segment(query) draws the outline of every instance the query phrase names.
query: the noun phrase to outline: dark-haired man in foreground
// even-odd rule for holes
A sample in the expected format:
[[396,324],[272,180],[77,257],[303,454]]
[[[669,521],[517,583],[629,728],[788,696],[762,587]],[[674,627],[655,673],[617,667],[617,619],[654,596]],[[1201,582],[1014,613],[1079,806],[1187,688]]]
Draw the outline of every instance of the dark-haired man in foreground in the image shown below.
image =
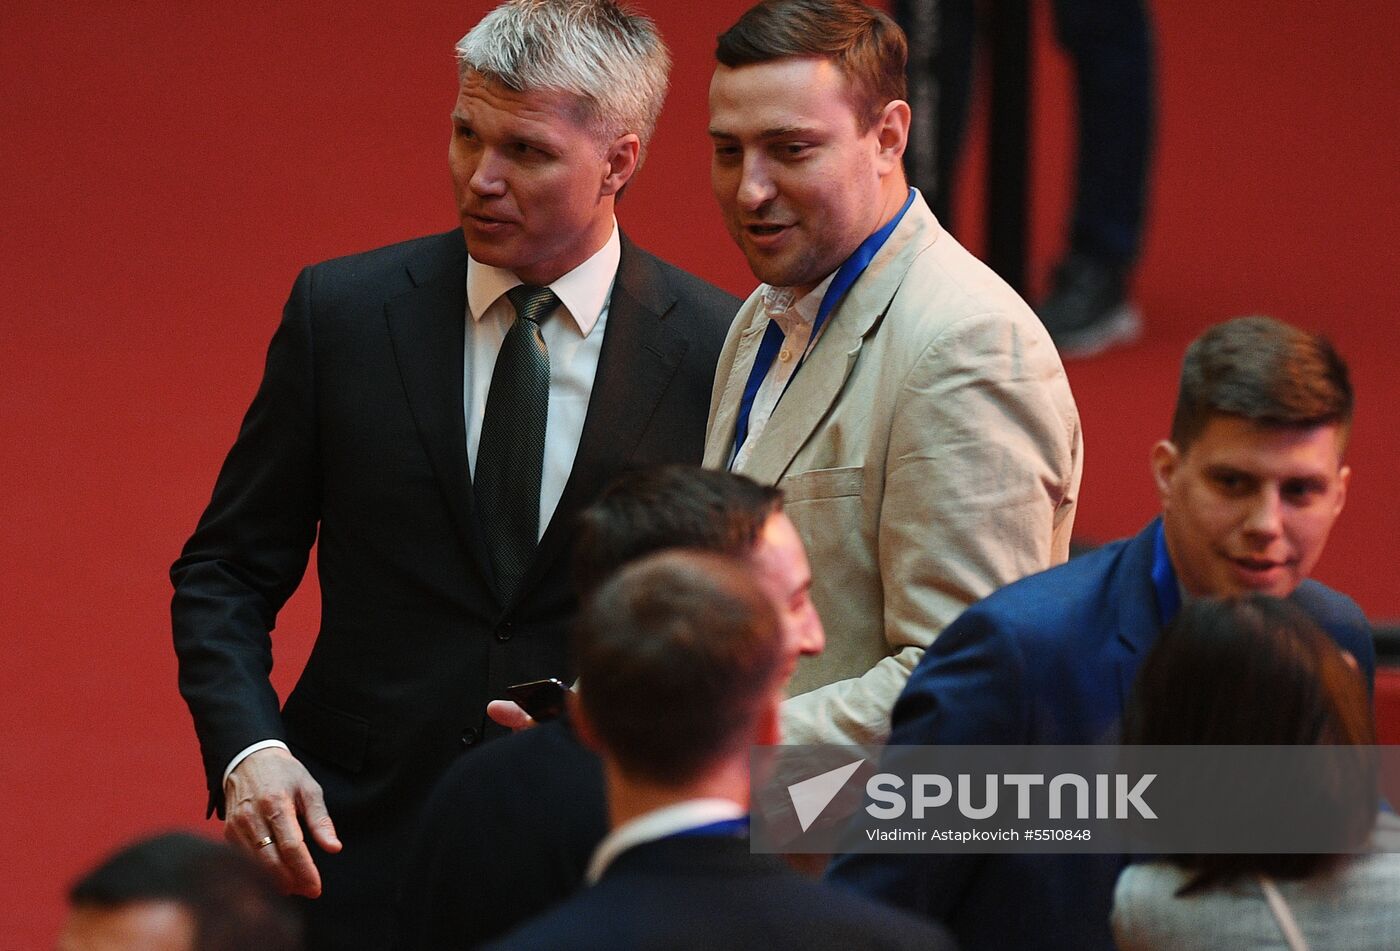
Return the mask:
[[[474,946],[497,937],[569,896],[582,885],[589,856],[608,830],[602,766],[597,756],[578,742],[568,717],[509,736],[455,763],[435,789],[422,812],[420,832],[410,845],[400,897],[399,938],[402,951]],[[823,628],[809,597],[812,575],[799,537],[783,511],[780,492],[739,475],[687,466],[665,466],[628,473],[612,484],[578,519],[574,574],[576,587],[584,597],[617,569],[638,558],[667,548],[686,548],[726,555],[745,565],[779,616],[787,674],[800,656],[818,653],[823,647]]]
[[290,901],[279,894],[270,875],[249,858],[224,845],[186,833],[169,833],[138,841],[115,852],[71,887],[69,898],[72,909],[57,940],[55,951],[260,951],[298,951],[301,947],[302,921]]
[[[1312,616],[1357,662],[1371,684],[1375,668],[1371,629],[1355,602],[1309,578],[1345,499],[1350,470],[1341,462],[1352,418],[1353,396],[1345,365],[1327,341],[1272,319],[1252,317],[1230,320],[1206,331],[1186,351],[1170,438],[1152,447],[1151,468],[1162,502],[1162,514],[1138,534],[1007,587],[967,610],[945,631],[918,667],[895,708],[891,744],[1066,745],[1118,742],[1123,707],[1142,659],[1185,598],[1260,593],[1289,598]],[[837,857],[828,876],[835,882],[941,920],[966,948],[1113,949],[1108,921],[1113,885],[1125,859],[1116,855],[847,855]]]
[[603,757],[611,829],[590,860],[587,887],[553,911],[492,945],[499,949],[747,949],[809,951],[813,948],[947,949],[947,939],[930,924],[798,876],[776,856],[751,853],[747,836],[750,746],[780,742],[779,708],[791,658],[774,607],[745,564],[708,553],[671,551],[650,556],[620,571],[586,602],[574,635],[581,685],[572,707],[581,736]]

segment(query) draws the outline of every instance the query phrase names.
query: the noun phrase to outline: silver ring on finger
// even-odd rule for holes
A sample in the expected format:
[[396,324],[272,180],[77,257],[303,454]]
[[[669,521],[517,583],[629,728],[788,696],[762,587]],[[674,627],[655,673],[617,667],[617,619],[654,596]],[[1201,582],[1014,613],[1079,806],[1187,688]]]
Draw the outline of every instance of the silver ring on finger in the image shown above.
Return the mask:
[[255,842],[254,844],[256,849],[261,849],[273,844],[275,841],[272,836],[265,836]]

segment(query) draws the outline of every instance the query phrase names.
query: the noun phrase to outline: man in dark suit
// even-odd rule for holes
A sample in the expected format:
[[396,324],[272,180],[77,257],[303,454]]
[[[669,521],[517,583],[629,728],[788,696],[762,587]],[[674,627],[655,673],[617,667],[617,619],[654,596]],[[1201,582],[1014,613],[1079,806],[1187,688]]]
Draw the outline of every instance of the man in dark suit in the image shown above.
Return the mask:
[[[1069,745],[1118,742],[1122,713],[1140,663],[1184,599],[1255,592],[1289,598],[1306,610],[1354,658],[1372,683],[1374,656],[1370,626],[1353,600],[1307,579],[1344,504],[1350,471],[1342,460],[1354,402],[1345,364],[1325,340],[1268,318],[1240,318],[1213,327],[1187,349],[1171,436],[1154,447],[1151,460],[1163,514],[1137,535],[1008,586],[968,609],[938,640],[917,668],[894,710],[891,744]],[[1125,859],[1116,855],[847,855],[837,857],[828,876],[837,883],[941,920],[966,947],[1113,949],[1108,921],[1113,885]]]
[[490,947],[505,949],[678,949],[945,948],[947,939],[932,925],[798,876],[776,856],[751,853],[747,836],[750,746],[780,741],[779,708],[793,659],[771,601],[746,563],[710,553],[672,551],[651,555],[624,568],[586,600],[573,640],[582,681],[572,704],[575,727],[603,760],[611,829],[588,863],[588,888]]
[[[602,763],[578,738],[567,717],[519,732],[453,764],[437,785],[421,813],[419,834],[409,852],[401,895],[398,934],[402,951],[476,946],[496,938],[568,897],[582,885],[588,860],[608,829]],[[724,554],[745,563],[778,614],[787,665],[823,649],[824,631],[810,599],[812,575],[800,538],[782,509],[781,493],[740,475],[688,466],[664,466],[628,473],[611,485],[580,517],[575,552],[575,583],[584,598],[621,566],[663,549],[684,548]],[[492,815],[493,823],[478,822],[479,815]]]
[[[507,2],[487,15],[457,46],[461,78],[449,152],[462,228],[308,268],[299,277],[271,346],[263,382],[220,475],[209,506],[172,572],[174,629],[181,688],[196,721],[213,809],[227,816],[226,835],[254,852],[292,890],[309,897],[312,947],[383,948],[391,942],[392,888],[416,812],[433,782],[459,753],[504,730],[487,721],[485,706],[513,682],[570,676],[563,633],[575,606],[567,570],[573,518],[616,473],[645,464],[699,461],[713,367],[735,300],[634,247],[617,231],[613,205],[640,164],[666,89],[669,56],[652,23],[606,0]],[[317,542],[323,625],[305,671],[282,711],[267,678],[274,618],[302,577],[313,541]]]

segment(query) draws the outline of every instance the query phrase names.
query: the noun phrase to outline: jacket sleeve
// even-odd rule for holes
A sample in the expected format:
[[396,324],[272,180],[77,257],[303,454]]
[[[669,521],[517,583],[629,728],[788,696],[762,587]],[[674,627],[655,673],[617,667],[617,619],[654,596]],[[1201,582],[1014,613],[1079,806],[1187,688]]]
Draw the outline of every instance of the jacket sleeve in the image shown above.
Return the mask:
[[277,696],[268,679],[273,662],[270,636],[279,610],[301,582],[316,535],[320,506],[313,343],[311,325],[313,269],[305,269],[297,280],[267,354],[263,379],[217,479],[209,505],[172,569],[172,626],[179,671],[179,686],[195,722],[210,792],[210,812],[222,812],[222,773],[232,757],[250,744],[265,739],[285,740]]

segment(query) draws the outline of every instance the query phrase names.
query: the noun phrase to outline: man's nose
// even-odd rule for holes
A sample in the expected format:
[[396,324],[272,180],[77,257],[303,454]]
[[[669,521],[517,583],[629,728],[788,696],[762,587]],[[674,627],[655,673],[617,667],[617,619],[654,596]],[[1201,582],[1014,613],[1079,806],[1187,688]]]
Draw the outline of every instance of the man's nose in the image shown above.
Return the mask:
[[737,197],[739,205],[743,210],[754,211],[762,207],[776,195],[776,188],[765,161],[755,156],[746,156],[743,163]]
[[1282,531],[1282,500],[1277,487],[1265,486],[1250,500],[1248,511],[1244,526],[1246,532],[1252,536],[1270,538],[1278,536]]
[[799,653],[805,656],[814,656],[819,654],[824,650],[825,644],[824,628],[815,608],[811,606],[809,622],[804,625],[799,643]]
[[486,150],[477,155],[475,167],[469,178],[469,186],[474,194],[481,197],[499,196],[505,192],[505,181],[500,162],[493,152]]

